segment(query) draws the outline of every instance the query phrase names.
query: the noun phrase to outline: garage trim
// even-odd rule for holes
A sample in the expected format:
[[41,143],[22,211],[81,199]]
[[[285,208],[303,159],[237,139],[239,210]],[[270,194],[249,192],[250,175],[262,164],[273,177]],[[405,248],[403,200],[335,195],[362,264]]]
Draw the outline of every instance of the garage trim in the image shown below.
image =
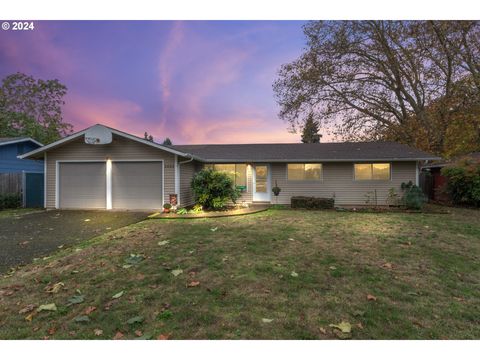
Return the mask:
[[105,176],[106,186],[106,199],[105,210],[112,210],[112,162],[162,162],[162,206],[165,202],[165,193],[164,189],[165,183],[164,179],[165,173],[165,165],[163,159],[106,159],[104,160],[57,160],[55,166],[55,208],[59,209],[60,200],[59,197],[60,192],[59,185],[59,173],[60,163],[106,163],[106,172]]

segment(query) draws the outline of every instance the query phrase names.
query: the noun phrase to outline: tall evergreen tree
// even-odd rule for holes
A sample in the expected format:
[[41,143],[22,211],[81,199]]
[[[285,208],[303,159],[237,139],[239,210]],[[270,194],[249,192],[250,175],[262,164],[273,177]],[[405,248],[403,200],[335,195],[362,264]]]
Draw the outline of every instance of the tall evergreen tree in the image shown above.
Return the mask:
[[163,142],[163,145],[172,145],[172,141],[167,137]]
[[319,134],[319,125],[318,121],[315,120],[313,115],[311,112],[307,117],[304,124],[301,137],[301,141],[304,143],[319,143],[322,135]]

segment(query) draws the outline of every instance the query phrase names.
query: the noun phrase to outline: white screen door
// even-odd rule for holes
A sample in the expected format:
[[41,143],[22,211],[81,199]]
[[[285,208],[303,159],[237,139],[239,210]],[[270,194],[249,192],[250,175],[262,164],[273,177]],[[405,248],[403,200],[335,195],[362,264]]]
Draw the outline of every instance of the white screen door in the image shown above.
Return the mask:
[[258,164],[254,165],[253,192],[253,201],[271,201],[271,185],[270,166],[267,164]]

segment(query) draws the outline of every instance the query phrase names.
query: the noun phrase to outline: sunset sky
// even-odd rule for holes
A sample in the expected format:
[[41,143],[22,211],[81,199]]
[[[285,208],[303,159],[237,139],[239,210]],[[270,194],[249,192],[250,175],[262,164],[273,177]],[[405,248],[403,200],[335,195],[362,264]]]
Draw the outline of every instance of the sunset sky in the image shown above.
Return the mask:
[[194,22],[158,21],[43,21],[36,21],[34,31],[0,31],[0,78],[18,71],[44,79],[57,78],[69,88],[63,118],[79,130],[96,123],[101,123],[141,136],[147,130],[158,142],[169,136],[175,144],[198,143],[299,142],[299,135],[287,132],[287,124],[278,118],[279,108],[274,99],[272,84],[281,65],[298,57],[305,45],[302,30],[303,21],[198,21]]

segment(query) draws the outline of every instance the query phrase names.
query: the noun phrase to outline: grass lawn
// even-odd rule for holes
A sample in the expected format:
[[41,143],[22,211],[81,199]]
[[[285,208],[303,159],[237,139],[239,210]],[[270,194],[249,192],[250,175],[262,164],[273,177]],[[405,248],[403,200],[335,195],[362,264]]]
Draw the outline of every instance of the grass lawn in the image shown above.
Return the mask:
[[[76,247],[62,250],[48,259],[38,261],[0,280],[0,339],[33,338],[68,339],[156,338],[185,339],[333,339],[342,335],[329,325],[344,321],[352,324],[351,333],[343,336],[359,339],[479,339],[480,333],[480,211],[451,208],[451,214],[352,213],[347,212],[271,210],[253,215],[213,219],[177,220],[147,220],[82,243]],[[57,311],[31,311],[41,304],[56,304]]]
[[31,213],[43,211],[42,209],[30,208],[18,208],[16,209],[8,209],[0,210],[0,218],[7,218],[12,217],[19,216]]

